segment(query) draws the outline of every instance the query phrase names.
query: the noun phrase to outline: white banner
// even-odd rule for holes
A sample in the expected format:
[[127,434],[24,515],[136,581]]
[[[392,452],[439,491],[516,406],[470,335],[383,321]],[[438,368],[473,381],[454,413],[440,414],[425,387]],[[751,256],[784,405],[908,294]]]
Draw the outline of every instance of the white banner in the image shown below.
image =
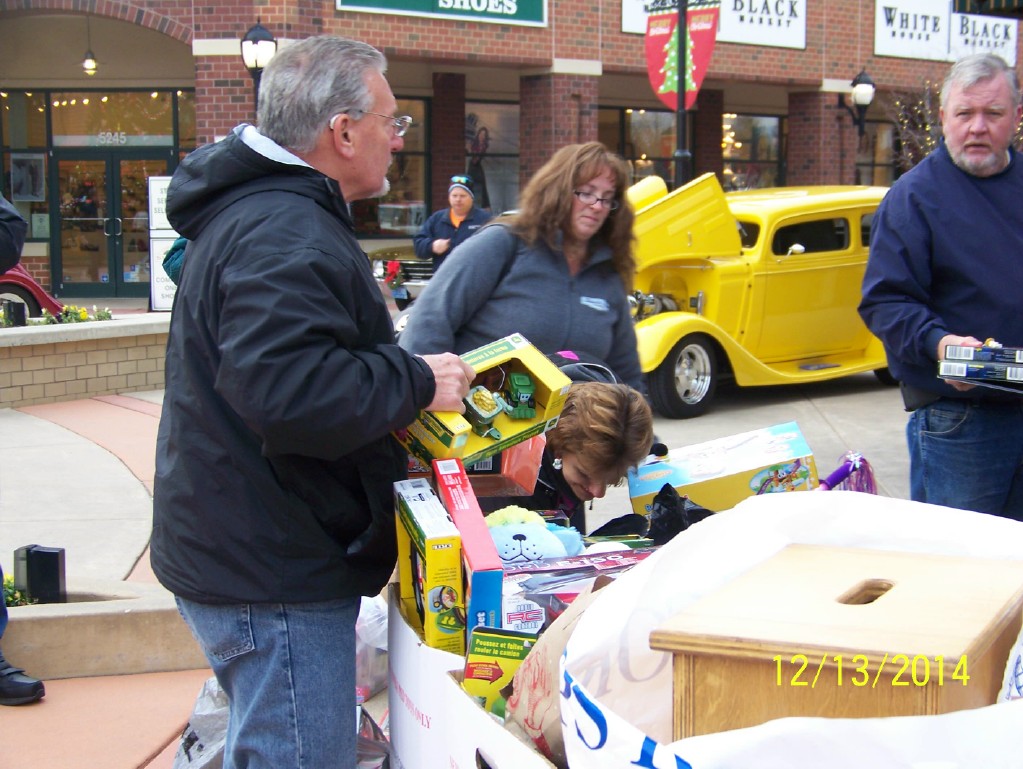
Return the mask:
[[[971,53],[988,52],[998,54],[1011,66],[1015,66],[1019,21],[1012,18],[953,13],[951,3],[937,0],[875,0],[874,55],[951,62]],[[806,44],[806,0],[721,0],[717,41],[751,45],[803,49]],[[657,4],[657,0],[622,0],[622,32],[646,34],[647,7]]]
[[[719,27],[716,38],[719,41],[753,45],[801,49],[805,47],[806,13],[806,0],[721,0],[719,16]],[[654,4],[649,0],[622,0],[622,32],[645,34],[647,23],[647,7]]]
[[902,58],[952,62],[966,55],[983,52],[996,53],[1014,67],[1016,62],[1018,20],[1006,18],[953,13],[951,3],[940,3],[933,0],[878,0],[875,6],[874,54]]

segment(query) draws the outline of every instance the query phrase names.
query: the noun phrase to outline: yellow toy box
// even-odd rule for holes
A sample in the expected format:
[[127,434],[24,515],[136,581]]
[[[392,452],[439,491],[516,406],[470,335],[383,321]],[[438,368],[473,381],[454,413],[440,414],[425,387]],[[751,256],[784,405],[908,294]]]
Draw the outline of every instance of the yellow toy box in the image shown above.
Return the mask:
[[494,455],[509,447],[554,428],[563,409],[571,380],[520,334],[514,334],[463,354],[462,359],[474,368],[477,375],[467,400],[465,415],[454,412],[421,412],[415,422],[395,434],[411,455],[427,466],[433,459],[460,458],[466,466]]
[[818,487],[818,477],[813,455],[796,422],[790,422],[671,450],[666,458],[659,458],[628,472],[629,491],[634,512],[649,515],[653,499],[666,482],[670,484],[694,502],[715,512],[729,509],[747,497],[767,493],[810,490]]
[[478,701],[481,707],[504,718],[505,700],[501,690],[511,683],[515,673],[538,639],[535,634],[482,626],[478,626],[470,632],[462,685],[468,694]]
[[398,554],[399,592],[403,612],[410,623],[420,632],[427,646],[463,655],[465,646],[465,606],[460,535],[428,481],[420,478],[394,483]]

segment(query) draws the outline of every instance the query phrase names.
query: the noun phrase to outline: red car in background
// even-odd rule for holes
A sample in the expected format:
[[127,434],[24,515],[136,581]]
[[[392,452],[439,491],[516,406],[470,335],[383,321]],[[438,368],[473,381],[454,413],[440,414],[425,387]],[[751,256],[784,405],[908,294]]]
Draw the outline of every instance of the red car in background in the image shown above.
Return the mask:
[[64,305],[48,293],[41,286],[22,265],[18,264],[0,275],[0,301],[13,301],[20,302],[26,305],[28,317],[40,317],[44,309],[48,311],[53,315],[59,315]]

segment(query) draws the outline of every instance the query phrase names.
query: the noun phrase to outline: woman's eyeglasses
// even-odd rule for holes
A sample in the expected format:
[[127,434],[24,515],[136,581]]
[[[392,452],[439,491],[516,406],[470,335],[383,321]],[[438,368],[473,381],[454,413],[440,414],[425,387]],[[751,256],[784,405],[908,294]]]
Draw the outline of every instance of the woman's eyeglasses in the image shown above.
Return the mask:
[[598,202],[604,208],[612,211],[618,208],[619,203],[614,197],[602,198],[591,192],[575,190],[573,193],[585,206],[592,206]]

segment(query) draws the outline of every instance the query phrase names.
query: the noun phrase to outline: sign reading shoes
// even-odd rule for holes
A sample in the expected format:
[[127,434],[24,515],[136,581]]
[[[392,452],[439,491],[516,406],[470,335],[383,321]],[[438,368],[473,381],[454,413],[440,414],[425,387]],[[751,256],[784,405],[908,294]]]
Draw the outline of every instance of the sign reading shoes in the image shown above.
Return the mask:
[[398,15],[465,20],[526,26],[547,26],[547,0],[336,0],[336,10],[380,13]]

